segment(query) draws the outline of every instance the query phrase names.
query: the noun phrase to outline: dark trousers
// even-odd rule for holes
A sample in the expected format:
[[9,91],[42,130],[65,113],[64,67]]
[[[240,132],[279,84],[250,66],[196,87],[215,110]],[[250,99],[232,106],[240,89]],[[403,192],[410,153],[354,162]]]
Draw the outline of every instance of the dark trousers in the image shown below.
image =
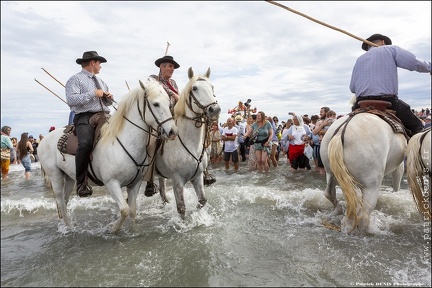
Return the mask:
[[390,102],[392,105],[388,109],[394,110],[396,112],[396,116],[400,119],[402,123],[408,131],[406,132],[410,137],[417,133],[421,132],[423,129],[423,124],[419,118],[412,112],[410,107],[408,104],[401,100],[396,96],[392,97],[384,96],[370,96],[366,97],[357,97],[356,103],[352,108],[353,111],[359,107],[358,102],[364,100],[382,100]]
[[87,182],[87,172],[91,154],[95,131],[95,128],[89,124],[89,118],[96,113],[94,112],[87,112],[83,113],[75,114],[74,119],[74,124],[76,131],[78,139],[78,147],[76,153],[75,159],[76,167],[76,175],[77,187],[78,189],[82,183]]
[[246,161],[246,146],[244,142],[243,143],[239,143],[240,153],[241,157],[241,161]]

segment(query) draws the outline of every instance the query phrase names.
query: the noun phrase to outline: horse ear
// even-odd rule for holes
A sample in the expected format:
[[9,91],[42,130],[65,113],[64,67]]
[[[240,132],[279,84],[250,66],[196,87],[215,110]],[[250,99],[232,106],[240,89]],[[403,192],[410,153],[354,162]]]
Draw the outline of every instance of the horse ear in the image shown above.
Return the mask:
[[144,85],[140,79],[139,82],[139,83],[142,89],[145,91],[146,89]]
[[208,79],[210,75],[210,67],[209,67],[205,75]]
[[191,66],[188,70],[188,76],[190,80],[192,78],[194,74]]

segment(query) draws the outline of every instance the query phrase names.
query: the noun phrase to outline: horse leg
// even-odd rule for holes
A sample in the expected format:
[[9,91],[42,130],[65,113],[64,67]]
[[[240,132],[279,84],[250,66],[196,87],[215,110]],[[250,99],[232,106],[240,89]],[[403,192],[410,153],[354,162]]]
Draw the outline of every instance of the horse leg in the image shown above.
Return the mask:
[[370,215],[374,210],[376,206],[378,198],[378,193],[380,185],[372,185],[368,187],[363,187],[361,190],[361,195],[357,193],[357,197],[362,197],[363,204],[357,208],[357,222],[353,219],[349,219],[346,215],[342,221],[343,231],[348,234],[352,234],[360,236],[365,236],[368,231],[370,220]]
[[359,216],[359,220],[358,229],[360,233],[360,235],[365,235],[368,229],[370,221],[370,216],[371,214],[374,210],[376,206],[378,198],[379,193],[378,193],[380,185],[369,188],[367,187],[362,188],[363,200],[363,209],[360,209],[358,214]]
[[336,180],[331,173],[327,172],[326,175],[326,181],[327,183],[326,188],[324,192],[324,196],[333,204],[334,209],[336,209],[338,201],[337,202],[336,193]]
[[[117,233],[121,228],[124,223],[125,219],[130,215],[130,209],[128,204],[123,196],[122,190],[118,181],[116,180],[111,180],[105,184],[115,201],[119,207],[120,211],[120,218],[113,222],[108,225],[107,228],[111,233]],[[138,187],[139,188],[141,181],[136,181],[130,188],[132,191]]]
[[400,190],[400,186],[401,182],[404,172],[404,162],[402,161],[398,168],[392,172],[392,183],[393,191],[396,192]]
[[184,184],[180,183],[180,182],[174,179],[173,180],[173,189],[175,197],[177,209],[177,211],[180,215],[181,219],[185,220],[185,216],[186,210],[183,192],[184,192]]
[[196,194],[198,198],[198,202],[197,207],[199,209],[205,206],[207,199],[205,198],[204,187],[203,173],[198,173],[195,178],[191,181],[195,190]]
[[70,177],[66,174],[64,174],[64,194],[64,198],[66,205],[66,207],[68,203],[70,198],[71,192],[72,192],[75,185],[75,180]]
[[127,202],[128,206],[129,204],[130,213],[129,215],[131,219],[133,224],[135,224],[137,207],[137,203],[136,205],[138,195],[139,193],[139,189],[141,185],[142,181],[142,178],[139,179],[141,179],[138,184],[135,184],[131,186],[127,187],[127,195],[128,193]]
[[160,195],[162,199],[163,205],[166,205],[164,204],[169,203],[169,201],[166,196],[166,179],[161,177],[159,179],[159,189]]
[[339,230],[340,228],[340,221],[342,217],[341,217],[343,214],[343,210],[341,206],[336,197],[336,185],[337,181],[336,180],[333,176],[332,174],[327,172],[326,175],[326,181],[327,183],[326,188],[324,192],[324,196],[333,204],[333,210],[330,214],[330,215],[325,217],[322,219],[322,223],[326,226],[334,227],[332,228],[333,230],[336,226]]
[[60,172],[59,172],[50,177],[52,188],[54,192],[54,194],[56,198],[56,203],[58,215],[59,219],[63,219],[64,222],[66,226],[71,226],[71,221],[67,213],[67,203],[65,195],[65,191],[67,190],[68,184],[68,182],[63,178],[65,177],[67,178],[64,173]]

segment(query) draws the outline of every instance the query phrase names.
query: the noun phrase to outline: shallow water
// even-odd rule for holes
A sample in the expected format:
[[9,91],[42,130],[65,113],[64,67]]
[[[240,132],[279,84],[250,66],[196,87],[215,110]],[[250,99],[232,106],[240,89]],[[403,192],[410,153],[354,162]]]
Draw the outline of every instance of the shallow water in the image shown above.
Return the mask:
[[[118,207],[104,187],[95,187],[93,196],[83,199],[73,195],[68,206],[74,226],[70,229],[58,220],[53,193],[44,185],[39,164],[33,164],[32,179],[26,182],[21,165],[11,167],[10,177],[1,183],[1,286],[23,287],[28,286],[213,286],[345,286],[431,286],[430,223],[424,223],[416,209],[404,177],[400,192],[392,192],[390,177],[384,179],[376,209],[371,216],[370,235],[366,237],[353,236],[325,228],[320,220],[332,211],[331,203],[323,196],[326,178],[312,171],[289,172],[289,167],[280,159],[279,166],[266,175],[247,171],[246,162],[241,162],[239,172],[225,171],[223,164],[210,170],[217,178],[217,183],[205,188],[208,202],[200,211],[196,209],[197,199],[191,184],[186,184],[185,195],[187,213],[184,222],[177,214],[171,186],[169,180],[167,195],[171,202],[163,207],[160,196],[144,197],[144,184],[138,199],[138,216],[134,226],[128,219],[119,234],[107,234],[104,227],[117,218]],[[337,197],[343,200],[338,186]]]

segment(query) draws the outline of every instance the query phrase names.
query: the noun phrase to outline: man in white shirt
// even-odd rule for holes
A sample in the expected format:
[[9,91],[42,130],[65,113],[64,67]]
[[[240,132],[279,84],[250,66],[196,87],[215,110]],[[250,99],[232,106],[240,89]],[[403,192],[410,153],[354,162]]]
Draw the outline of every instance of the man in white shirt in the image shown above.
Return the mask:
[[238,144],[237,137],[238,131],[236,127],[234,127],[234,119],[230,117],[230,118],[227,119],[227,126],[223,129],[222,138],[225,144],[224,145],[224,155],[225,167],[228,171],[229,167],[229,165],[230,157],[234,165],[234,170],[238,170],[239,165],[238,162]]

